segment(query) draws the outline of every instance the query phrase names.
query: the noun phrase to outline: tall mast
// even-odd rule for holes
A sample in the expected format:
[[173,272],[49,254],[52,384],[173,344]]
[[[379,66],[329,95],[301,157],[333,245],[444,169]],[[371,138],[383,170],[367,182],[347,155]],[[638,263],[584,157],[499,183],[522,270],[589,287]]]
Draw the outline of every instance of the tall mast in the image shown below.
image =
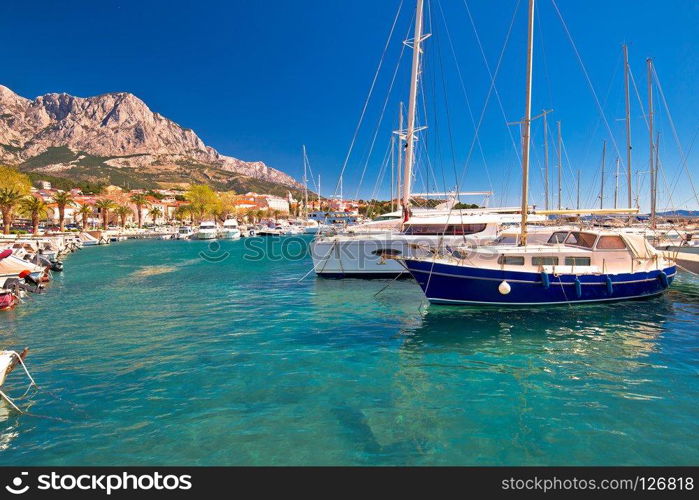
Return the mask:
[[395,152],[396,146],[395,133],[391,137],[391,167],[390,190],[390,197],[391,209],[392,213],[395,209],[394,200],[394,188],[395,188],[394,184],[395,162]]
[[403,109],[403,104],[402,100],[399,104],[399,121],[398,144],[398,152],[397,175],[397,185],[396,196],[397,200],[400,200],[402,195],[402,179],[403,163],[404,143],[403,128],[404,124]]
[[415,19],[415,29],[414,38],[412,42],[413,53],[408,115],[408,121],[406,135],[407,146],[404,171],[402,200],[403,210],[403,222],[407,221],[409,214],[410,193],[411,189],[412,172],[415,154],[415,136],[418,83],[420,72],[421,44],[424,39],[423,34],[423,14],[424,0],[417,0],[417,7]]
[[580,171],[578,168],[577,173],[577,190],[576,205],[576,209],[580,210]]
[[562,207],[562,172],[562,145],[561,126],[561,122],[557,120],[558,142],[558,200],[557,207],[560,211]]
[[534,28],[534,8],[535,0],[529,0],[527,57],[526,76],[525,114],[522,126],[522,183],[521,228],[520,246],[526,246],[527,240],[527,225],[529,169],[530,141],[531,115],[531,102],[532,80]]
[[604,190],[605,172],[606,150],[606,139],[603,143],[602,157],[601,172],[601,176],[600,199],[600,209],[604,208],[603,207],[604,199]]
[[649,116],[648,114],[649,130],[649,162],[651,195],[650,206],[651,225],[654,229],[656,225],[655,217],[656,219],[655,192],[656,188],[655,183],[654,146],[654,140],[653,136],[654,132],[654,119],[653,102],[652,79],[652,58],[646,59],[647,65],[647,82],[648,102]]
[[544,110],[543,117],[544,139],[544,152],[545,174],[545,209],[548,210],[549,208],[549,166],[548,162],[549,158],[548,152],[547,127],[547,114]]
[[618,209],[618,201],[619,179],[619,173],[620,159],[617,155],[616,161],[615,180],[614,201],[614,209]]
[[304,182],[304,218],[307,218],[308,214],[308,192],[307,169],[307,158],[305,145],[302,146],[303,154],[303,158],[304,174],[303,178]]
[[319,173],[318,178],[318,210],[321,211],[322,211],[321,195],[321,177]]
[[625,77],[625,95],[626,117],[626,145],[627,178],[628,209],[632,207],[632,172],[631,153],[632,147],[631,142],[630,107],[629,80],[628,45],[624,44],[623,46]]

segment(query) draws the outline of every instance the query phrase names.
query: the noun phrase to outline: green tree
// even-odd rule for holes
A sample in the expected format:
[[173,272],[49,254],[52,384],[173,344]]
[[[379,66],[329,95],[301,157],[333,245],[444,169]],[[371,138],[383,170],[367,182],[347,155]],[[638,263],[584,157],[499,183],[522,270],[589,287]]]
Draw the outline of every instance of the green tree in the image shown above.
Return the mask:
[[207,214],[213,214],[220,210],[221,202],[217,193],[208,185],[192,185],[185,195],[190,204],[190,210],[193,217],[199,221],[204,218]]
[[30,217],[32,222],[33,234],[36,235],[39,233],[39,224],[40,220],[48,217],[48,207],[42,198],[30,195],[22,198],[19,203],[19,209],[22,214]]
[[180,205],[175,209],[173,214],[174,218],[180,222],[182,222],[187,219],[190,215],[190,209],[189,205]]
[[129,207],[125,205],[119,205],[115,210],[116,215],[120,218],[121,226],[123,229],[126,225],[126,219],[129,215],[133,213],[133,210]]
[[14,211],[24,196],[19,190],[12,188],[0,188],[0,212],[2,213],[3,225],[3,234],[9,234],[14,215]]
[[81,204],[75,214],[80,214],[82,225],[83,231],[87,230],[88,218],[94,213],[94,209],[91,205],[87,204]]
[[154,207],[149,210],[148,214],[151,218],[154,225],[156,224],[156,220],[163,215],[163,214],[162,210],[158,207]]
[[114,201],[107,199],[98,200],[95,204],[95,208],[99,210],[102,216],[103,224],[103,229],[106,230],[108,225],[109,212],[117,207],[116,203]]
[[23,196],[27,195],[30,191],[31,185],[29,178],[15,169],[8,167],[0,166],[0,210],[2,214],[4,234],[9,234],[15,209],[18,205]]
[[70,192],[64,191],[59,191],[53,196],[53,200],[56,204],[58,209],[59,215],[59,222],[60,230],[62,233],[65,229],[65,207],[74,205],[74,200]]
[[139,230],[142,226],[142,211],[143,207],[147,206],[150,204],[146,196],[146,195],[140,193],[136,193],[131,196],[130,201],[136,205],[137,211],[137,220]]

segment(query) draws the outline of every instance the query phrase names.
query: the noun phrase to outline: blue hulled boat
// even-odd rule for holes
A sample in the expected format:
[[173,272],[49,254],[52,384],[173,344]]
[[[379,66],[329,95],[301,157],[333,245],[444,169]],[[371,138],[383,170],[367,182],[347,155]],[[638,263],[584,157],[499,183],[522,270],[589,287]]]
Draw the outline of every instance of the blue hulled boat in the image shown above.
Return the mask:
[[401,260],[417,281],[431,303],[448,304],[482,304],[527,306],[598,302],[644,298],[660,295],[670,286],[677,272],[674,263],[655,250],[642,236],[605,231],[555,231],[547,243],[523,246],[511,245],[494,245],[473,249],[453,250],[430,258]]

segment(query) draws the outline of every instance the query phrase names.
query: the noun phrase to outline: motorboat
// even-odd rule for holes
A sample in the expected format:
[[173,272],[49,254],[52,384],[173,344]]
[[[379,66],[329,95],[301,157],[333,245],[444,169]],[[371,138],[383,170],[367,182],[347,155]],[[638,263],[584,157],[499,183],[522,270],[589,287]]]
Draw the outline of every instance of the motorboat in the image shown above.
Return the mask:
[[193,238],[194,234],[194,232],[191,226],[180,226],[175,236],[177,240],[187,240]]
[[214,221],[202,221],[196,233],[196,238],[200,240],[209,240],[216,239],[218,235],[218,232],[216,224]]
[[235,218],[231,218],[224,221],[223,225],[219,234],[220,238],[225,239],[241,239],[241,232],[239,227],[238,222]]

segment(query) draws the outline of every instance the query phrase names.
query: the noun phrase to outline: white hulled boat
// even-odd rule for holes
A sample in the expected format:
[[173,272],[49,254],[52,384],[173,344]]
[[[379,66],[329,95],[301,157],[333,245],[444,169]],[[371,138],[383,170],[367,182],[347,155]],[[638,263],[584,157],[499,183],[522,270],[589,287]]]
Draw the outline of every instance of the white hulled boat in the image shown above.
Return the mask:
[[202,221],[196,233],[196,238],[200,240],[207,240],[216,239],[218,234],[216,223],[213,221]]

